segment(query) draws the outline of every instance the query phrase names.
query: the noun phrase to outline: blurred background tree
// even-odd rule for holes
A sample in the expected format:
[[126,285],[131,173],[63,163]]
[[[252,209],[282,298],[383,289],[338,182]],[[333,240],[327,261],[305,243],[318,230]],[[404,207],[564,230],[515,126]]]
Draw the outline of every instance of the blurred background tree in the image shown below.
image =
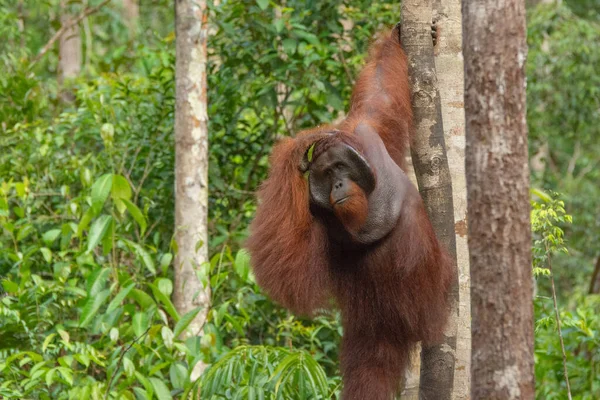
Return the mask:
[[[41,2],[6,0],[0,3],[0,237],[0,397],[13,399],[114,398],[175,398],[200,388],[215,398],[248,398],[252,395],[289,398],[290,389],[299,398],[336,398],[340,384],[337,350],[341,333],[338,314],[330,311],[312,322],[297,318],[270,302],[256,286],[242,244],[255,208],[254,190],[265,176],[271,147],[276,138],[343,117],[354,78],[373,32],[398,21],[399,1],[374,2],[359,0],[269,2],[265,0],[209,3],[208,81],[209,117],[209,257],[198,279],[212,288],[211,308],[202,338],[178,339],[195,315],[180,315],[171,301],[174,215],[174,9],[170,0],[52,0]],[[573,397],[579,399],[600,398],[600,295],[588,293],[596,260],[600,235],[599,116],[599,40],[598,1],[573,1],[535,5],[529,9],[528,112],[534,187],[561,193],[566,212],[573,215],[573,223],[563,220],[547,222],[563,229],[569,254],[553,257]],[[539,399],[566,398],[561,360],[547,278],[539,275],[536,303],[536,370]],[[89,12],[72,27],[79,40],[79,69],[67,77],[60,53],[66,38],[49,43],[66,22]],[[198,362],[212,365],[197,383],[191,373]]]

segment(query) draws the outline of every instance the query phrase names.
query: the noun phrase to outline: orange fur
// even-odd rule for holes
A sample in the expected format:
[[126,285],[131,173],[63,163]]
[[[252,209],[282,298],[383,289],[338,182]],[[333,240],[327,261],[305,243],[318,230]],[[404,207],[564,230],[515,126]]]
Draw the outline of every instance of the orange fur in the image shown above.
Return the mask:
[[312,315],[317,308],[326,306],[330,293],[330,284],[327,272],[327,248],[326,233],[324,227],[314,223],[314,218],[309,211],[307,182],[298,169],[298,164],[308,146],[321,135],[317,134],[295,139],[286,138],[274,147],[271,159],[271,170],[269,178],[263,184],[259,191],[259,206],[251,228],[252,234],[246,244],[252,254],[252,262],[258,284],[266,290],[269,295],[284,306],[301,315]]
[[[321,127],[299,133],[295,139],[285,139],[273,148],[269,175],[258,192],[259,204],[255,218],[250,227],[251,235],[247,243],[257,282],[277,302],[299,314],[312,315],[320,307],[327,307],[332,296],[341,309],[344,329],[340,358],[344,385],[342,396],[343,400],[391,400],[397,391],[412,349],[417,341],[432,343],[441,338],[448,312],[447,298],[454,269],[452,262],[438,242],[418,192],[404,176],[401,214],[395,227],[387,236],[369,245],[344,245],[328,239],[328,226],[310,212],[308,184],[298,167],[308,147],[320,139],[316,154],[341,141],[361,152],[360,144],[352,134],[359,123],[368,123],[382,139],[390,156],[403,170],[412,125],[407,62],[397,37],[396,29],[374,42],[366,65],[357,79],[348,116],[337,128],[341,131],[333,135],[329,134],[333,127]],[[337,217],[349,231],[358,230],[367,217],[369,200],[359,188],[352,197],[334,208]],[[382,160],[368,159],[369,165],[384,165]]]
[[406,171],[406,163],[405,158],[408,148],[412,125],[412,111],[409,87],[407,58],[397,38],[398,33],[396,29],[381,33],[370,49],[366,64],[359,75],[352,93],[350,110],[346,120],[340,124],[339,129],[346,132],[352,132],[359,123],[366,121],[372,126],[382,139],[390,156],[402,169]]

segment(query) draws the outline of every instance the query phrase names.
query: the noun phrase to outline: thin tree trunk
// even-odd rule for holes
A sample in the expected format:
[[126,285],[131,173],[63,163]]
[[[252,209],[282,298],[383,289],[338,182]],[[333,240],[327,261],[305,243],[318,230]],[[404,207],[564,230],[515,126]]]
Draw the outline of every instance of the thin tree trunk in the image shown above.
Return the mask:
[[[82,55],[81,38],[79,25],[75,24],[70,27],[61,35],[59,43],[59,81],[63,81],[64,79],[76,77],[80,73],[81,69]],[[69,11],[66,0],[61,0],[61,25],[66,25],[74,18]]]
[[467,196],[465,168],[464,69],[462,51],[462,25],[461,0],[433,0],[433,16],[437,29],[437,38],[434,52],[441,106],[446,148],[452,183],[454,214],[454,230],[456,235],[457,265],[459,276],[459,304],[457,330],[456,359],[454,378],[454,389],[453,400],[468,400],[470,396],[471,327],[470,298],[469,257],[467,237]]
[[421,365],[420,355],[421,351],[421,347],[419,343],[414,350],[413,354],[411,354],[411,358],[410,363],[405,374],[405,378],[402,392],[400,398],[402,400],[419,400],[420,369]]
[[600,256],[598,256],[592,276],[590,281],[589,294],[595,294],[600,293]]
[[18,17],[17,21],[17,25],[20,35],[20,45],[22,49],[25,49],[26,44],[25,25],[25,17],[24,4],[24,0],[19,0],[17,4],[17,13]]
[[123,4],[123,9],[125,21],[126,25],[128,26],[130,37],[133,37],[137,34],[139,17],[139,5],[138,0],[122,0]]
[[523,0],[479,0],[463,2],[463,49],[465,69],[466,165],[467,172],[469,245],[472,287],[472,398],[489,400],[504,399],[534,399],[533,320],[529,179],[525,91],[525,62],[527,53],[526,38],[525,5]]
[[208,202],[208,153],[206,64],[207,60],[207,16],[206,1],[192,0],[175,0],[176,18],[176,99],[175,122],[176,158],[175,173],[175,238],[177,245],[177,253],[174,266],[175,283],[174,296],[174,303],[178,311],[183,314],[200,307],[201,311],[189,326],[185,336],[201,335],[210,303],[210,288],[208,284],[204,287],[197,274],[208,260],[208,243],[207,224]]
[[[439,239],[446,247],[456,262],[456,247],[451,179],[445,147],[440,98],[437,89],[437,82],[431,34],[432,12],[432,0],[408,0],[402,2],[402,41],[409,60],[409,73],[415,122],[415,131],[411,153],[419,188],[429,216]],[[447,400],[452,399],[456,343],[456,327],[458,311],[458,286],[457,281],[453,284],[451,295],[451,313],[443,344],[423,347],[421,354],[420,399]]]

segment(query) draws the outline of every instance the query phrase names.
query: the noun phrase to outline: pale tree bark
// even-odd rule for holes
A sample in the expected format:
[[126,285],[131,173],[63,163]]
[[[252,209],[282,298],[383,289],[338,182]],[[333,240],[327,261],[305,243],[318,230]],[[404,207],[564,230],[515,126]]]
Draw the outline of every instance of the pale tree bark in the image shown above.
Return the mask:
[[139,12],[139,0],[122,0],[123,6],[123,15],[127,26],[129,30],[130,37],[134,37],[138,32]]
[[534,399],[533,318],[528,152],[526,116],[525,65],[527,52],[526,39],[525,5],[523,0],[479,0],[463,2],[463,49],[465,68],[466,166],[467,175],[469,244],[472,287],[472,398],[490,400],[503,399]]
[[22,49],[25,49],[26,44],[25,25],[25,15],[24,0],[19,0],[17,4],[17,13],[18,17],[17,20],[17,25],[20,35],[20,45]]
[[[437,89],[437,81],[431,33],[432,13],[432,0],[408,0],[402,2],[402,42],[408,58],[413,110],[415,123],[414,139],[411,148],[411,154],[419,189],[437,236],[456,261],[456,242],[454,230],[454,215],[452,193],[452,184],[445,147],[441,110],[441,101]],[[450,318],[444,334],[444,340],[441,344],[421,348],[420,399],[451,400],[453,390],[458,308],[458,281],[453,284],[450,299]]]
[[437,39],[434,51],[444,130],[446,149],[451,176],[454,212],[454,228],[456,236],[457,266],[459,277],[459,305],[457,329],[456,360],[455,366],[453,399],[466,400],[470,399],[470,372],[471,344],[469,256],[467,238],[467,198],[465,168],[464,87],[464,71],[462,51],[462,17],[460,0],[433,0],[433,16],[437,29]]
[[[421,358],[420,360],[421,349],[420,342],[414,350],[404,377],[404,383],[400,398],[402,400],[419,400],[420,369],[421,365]],[[414,175],[410,175],[411,181],[416,184],[416,178]]]
[[[78,24],[73,24],[66,29],[59,39],[59,81],[63,81],[64,79],[76,77],[81,72],[82,55],[82,51],[80,29]],[[61,25],[65,26],[73,19],[73,15],[69,12],[69,8],[66,0],[61,0]]]
[[206,65],[207,59],[207,16],[206,1],[192,0],[175,0],[176,18],[176,98],[175,121],[176,162],[175,169],[175,238],[177,245],[177,251],[174,267],[175,284],[174,295],[174,304],[181,315],[199,307],[201,309],[183,336],[201,335],[210,304],[210,288],[208,284],[204,287],[198,275],[208,260],[208,240],[207,225],[208,203],[208,172],[207,87]]

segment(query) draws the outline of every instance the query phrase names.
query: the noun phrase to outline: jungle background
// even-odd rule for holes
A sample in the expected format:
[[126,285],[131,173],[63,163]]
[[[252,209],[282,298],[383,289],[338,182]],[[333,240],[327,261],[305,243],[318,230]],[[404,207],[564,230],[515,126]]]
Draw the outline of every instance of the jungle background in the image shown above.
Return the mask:
[[[254,191],[266,174],[271,146],[277,138],[339,118],[347,108],[352,84],[373,34],[382,27],[394,25],[399,19],[400,2],[350,0],[269,2],[265,0],[210,3],[208,51],[209,177],[209,259],[199,278],[212,289],[211,306],[203,337],[180,338],[194,314],[179,315],[170,298],[173,291],[174,161],[174,14],[171,0],[141,0],[135,16],[119,1],[1,0],[0,9],[0,397],[8,399],[167,399],[183,397],[201,386],[204,398],[335,398],[339,392],[338,348],[341,332],[338,313],[330,312],[311,321],[294,317],[262,295],[253,278],[243,243],[256,206]],[[547,266],[552,263],[573,398],[600,399],[600,73],[600,1],[572,0],[528,5],[527,103],[532,180],[536,330],[535,351],[537,398],[565,399],[566,389]],[[59,67],[59,46],[45,47],[61,25],[61,18],[102,4],[77,25],[83,57],[74,75]],[[199,378],[194,366],[209,366]]]

